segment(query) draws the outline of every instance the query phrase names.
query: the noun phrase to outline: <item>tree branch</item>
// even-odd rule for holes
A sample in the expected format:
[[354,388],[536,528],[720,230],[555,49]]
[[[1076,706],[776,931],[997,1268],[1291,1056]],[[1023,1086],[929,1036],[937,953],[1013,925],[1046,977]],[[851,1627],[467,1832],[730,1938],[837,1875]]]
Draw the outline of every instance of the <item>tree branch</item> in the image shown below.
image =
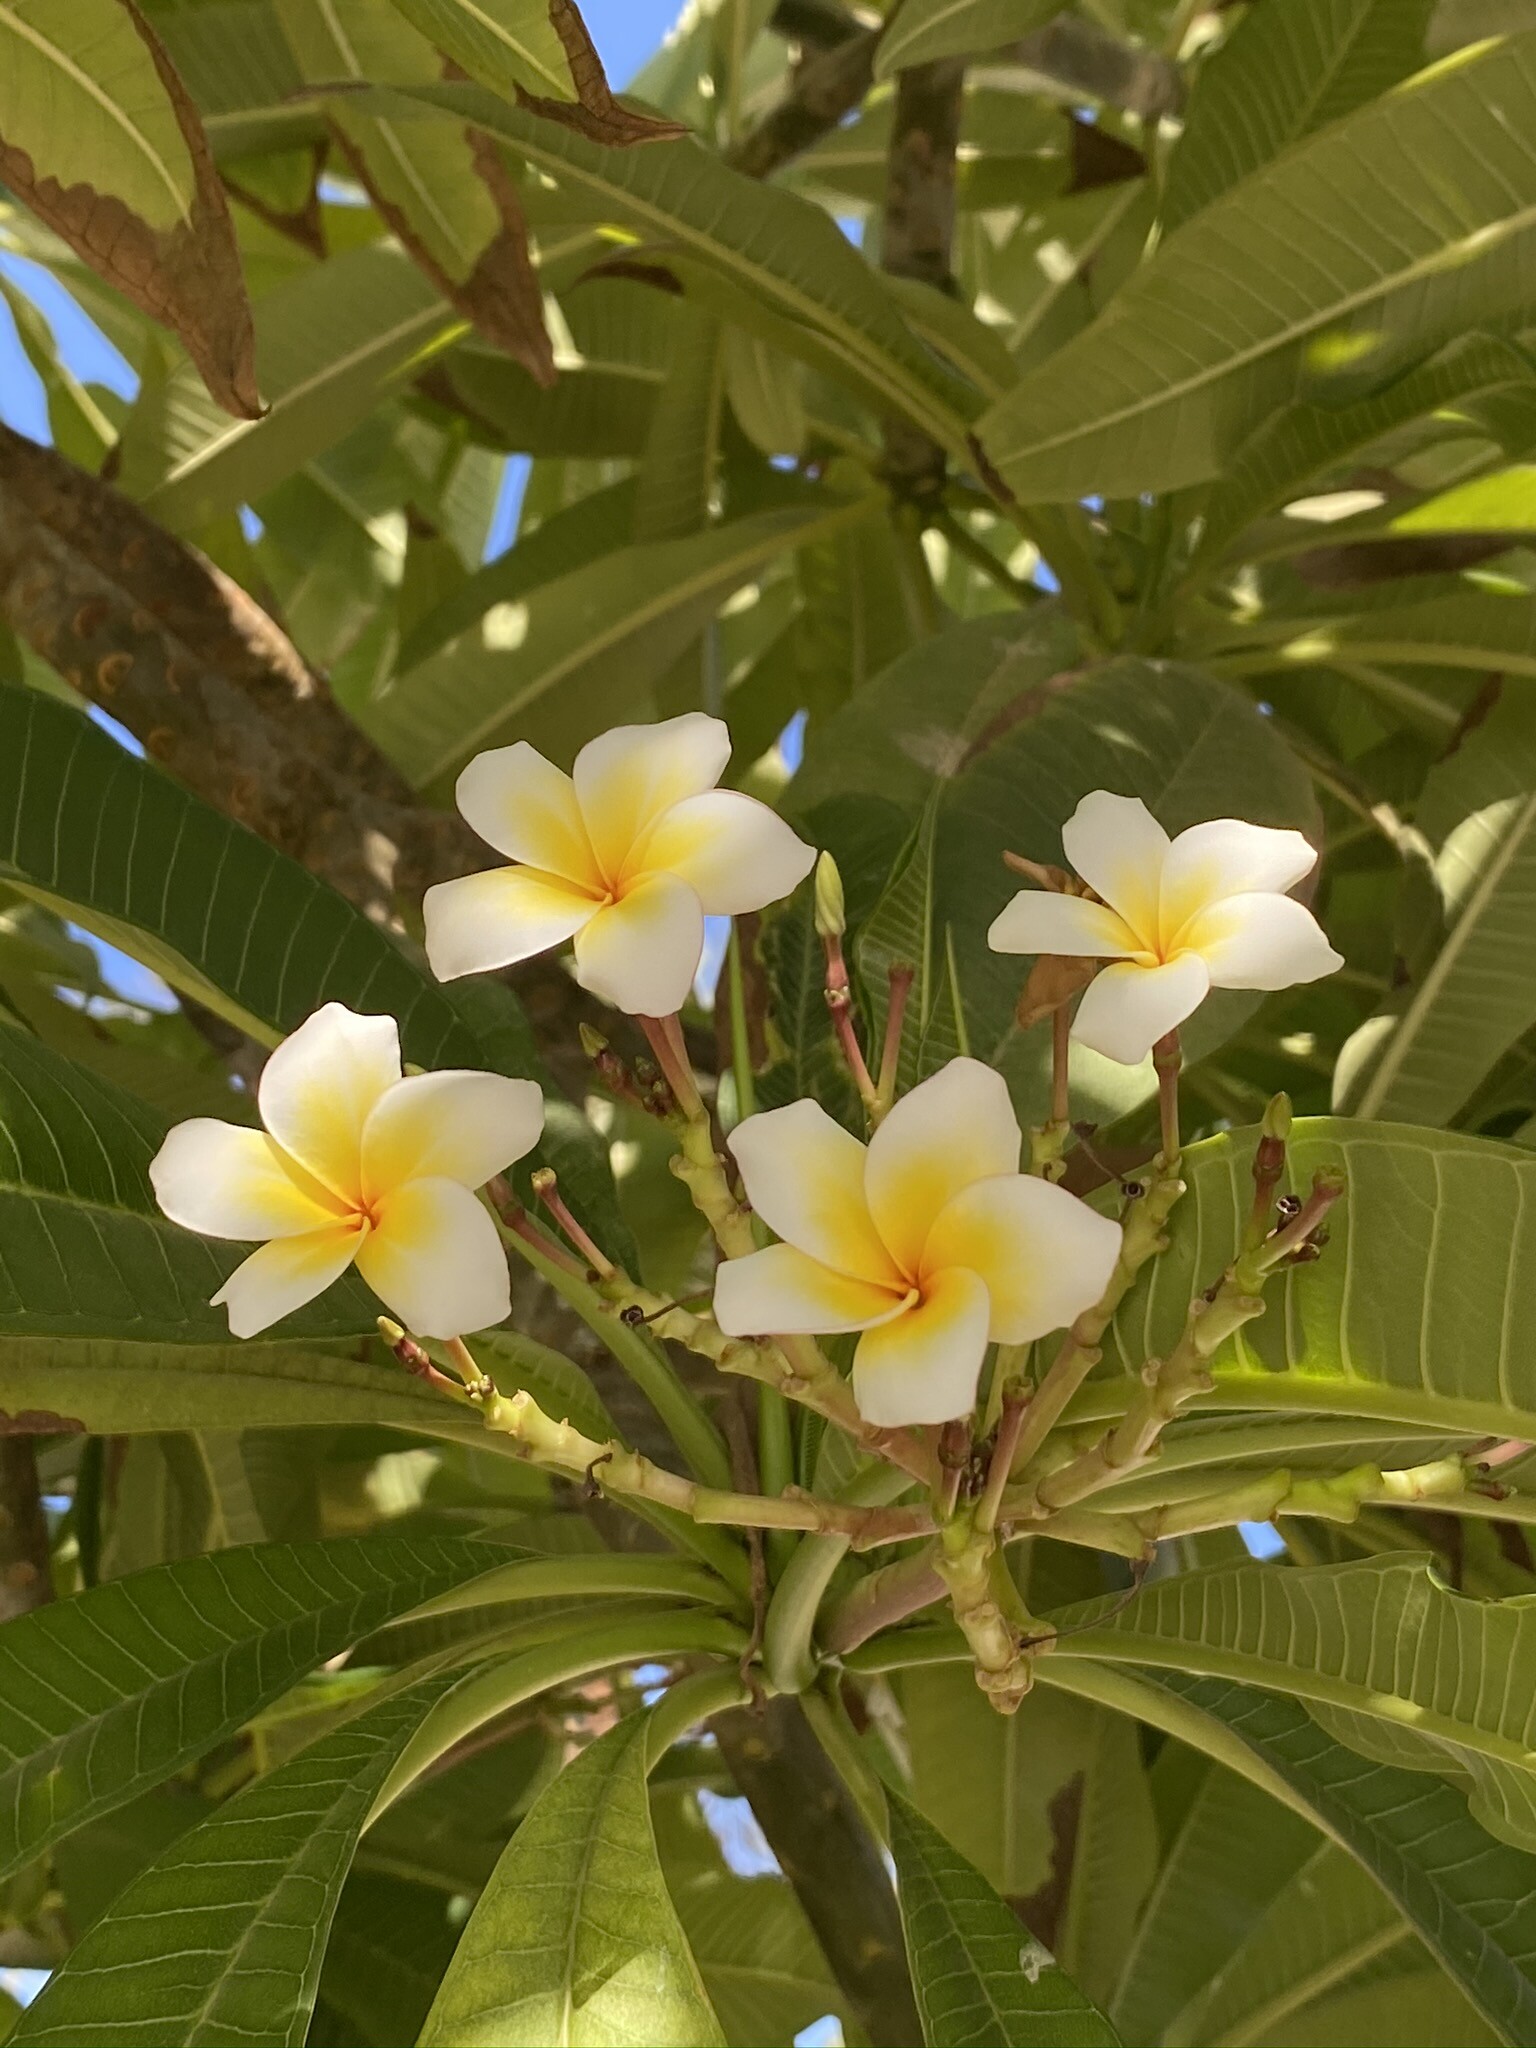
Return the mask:
[[764,178],[812,147],[860,103],[872,84],[874,59],[880,30],[858,29],[848,37],[823,48],[800,64],[787,95],[724,156],[728,166],[750,177]]
[[[952,290],[951,259],[955,212],[956,152],[963,104],[964,62],[943,58],[899,73],[881,230],[880,262],[890,275],[913,279],[943,293]],[[892,417],[885,422],[885,473],[903,494],[935,499],[943,488],[947,454],[941,445],[909,422]]]
[[16,1618],[54,1599],[49,1534],[42,1504],[35,1457],[35,1439],[29,1434],[0,1433],[0,1623]]

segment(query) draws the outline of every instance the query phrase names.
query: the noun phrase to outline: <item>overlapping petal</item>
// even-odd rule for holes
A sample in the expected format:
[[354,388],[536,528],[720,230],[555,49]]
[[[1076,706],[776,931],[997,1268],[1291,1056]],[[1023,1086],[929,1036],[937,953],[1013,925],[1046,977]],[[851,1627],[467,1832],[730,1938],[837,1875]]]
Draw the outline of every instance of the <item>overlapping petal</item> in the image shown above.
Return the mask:
[[461,814],[478,836],[510,859],[564,879],[597,896],[605,893],[606,885],[587,833],[572,777],[551,763],[525,740],[477,755],[459,775],[454,796]]
[[923,1292],[922,1300],[889,1322],[864,1331],[855,1353],[851,1380],[856,1402],[863,1419],[880,1428],[944,1422],[973,1409],[986,1348],[990,1311],[988,1288],[976,1274],[957,1267],[936,1275]]
[[749,1203],[779,1238],[840,1273],[895,1287],[906,1283],[872,1222],[865,1196],[866,1148],[813,1100],[802,1099],[778,1109],[756,1113],[737,1126],[726,1142],[740,1169]]
[[598,901],[554,874],[529,868],[500,868],[434,885],[426,891],[423,903],[426,948],[431,969],[440,981],[500,968],[533,956],[569,939],[598,911]]
[[1213,819],[1188,828],[1173,840],[1163,864],[1160,913],[1164,946],[1172,951],[1186,922],[1207,906],[1227,897],[1262,892],[1284,893],[1309,873],[1316,864],[1317,854],[1310,842],[1298,831],[1264,827],[1233,819]]
[[907,1275],[917,1274],[931,1224],[952,1196],[972,1180],[1018,1171],[1022,1135],[1004,1080],[996,1072],[973,1059],[961,1057],[951,1061],[895,1105],[869,1142],[865,1172],[865,1192],[871,1217],[888,1251]]
[[935,1221],[923,1253],[924,1288],[933,1276],[959,1266],[975,1273],[986,1285],[990,1302],[989,1339],[1016,1345],[1066,1326],[1102,1296],[1116,1264],[1121,1244],[1121,1228],[1063,1189],[1039,1178],[1013,1174],[974,1182],[952,1197]]
[[991,950],[1008,953],[1106,958],[1125,957],[1145,951],[1144,943],[1115,911],[1084,899],[1041,890],[1020,891],[992,923],[987,936]]
[[664,870],[692,884],[707,914],[732,915],[759,909],[790,894],[810,870],[817,855],[772,808],[739,792],[713,789],[675,804],[663,813],[631,853],[627,872]]
[[396,1187],[377,1206],[378,1221],[357,1252],[357,1265],[363,1278],[403,1325],[422,1337],[449,1338],[501,1323],[510,1311],[510,1286],[506,1257],[495,1223],[479,1200],[455,1180],[425,1177]]
[[1083,797],[1062,830],[1062,844],[1068,863],[1132,928],[1145,943],[1156,940],[1160,879],[1170,842],[1167,834],[1142,801],[1098,790]]
[[1165,965],[1149,968],[1130,962],[1117,962],[1101,970],[1083,994],[1072,1027],[1072,1037],[1120,1064],[1136,1064],[1148,1056],[1155,1042],[1190,1016],[1209,991],[1210,976],[1202,956],[1190,952]]
[[318,1010],[272,1052],[259,1079],[257,1098],[262,1122],[280,1147],[335,1194],[352,1203],[358,1201],[361,1136],[364,1123],[382,1093],[402,1077],[398,1028],[393,1017],[359,1015],[332,1001]]
[[634,846],[667,808],[714,788],[730,757],[730,737],[726,723],[697,711],[652,724],[617,727],[593,739],[578,752],[571,777],[590,839],[599,862],[611,880],[617,880]]
[[723,1263],[715,1274],[714,1311],[719,1326],[727,1335],[828,1334],[866,1329],[901,1313],[905,1295],[834,1270],[786,1242]]
[[362,1181],[365,1200],[406,1182],[426,1178],[445,1178],[476,1189],[532,1148],[540,1136],[544,1113],[542,1092],[535,1082],[479,1072],[446,1070],[406,1078],[380,1098],[368,1118],[362,1134]]
[[704,930],[702,905],[691,885],[667,873],[648,875],[617,901],[595,912],[575,935],[577,981],[601,999],[630,1014],[662,1016],[676,1012],[686,1000],[702,954]]
[[1185,942],[1201,955],[1214,986],[1234,989],[1277,990],[1319,979],[1343,965],[1343,957],[1332,947],[1310,910],[1292,897],[1257,893],[1231,896],[1199,913],[1186,928]]
[[365,1238],[367,1225],[357,1219],[300,1235],[275,1238],[260,1247],[233,1271],[210,1304],[227,1308],[231,1333],[238,1338],[251,1338],[325,1291],[351,1264]]
[[326,1227],[348,1213],[347,1205],[285,1155],[266,1133],[200,1117],[180,1124],[170,1131],[148,1169],[157,1202],[169,1219],[204,1236],[241,1240],[287,1237]]

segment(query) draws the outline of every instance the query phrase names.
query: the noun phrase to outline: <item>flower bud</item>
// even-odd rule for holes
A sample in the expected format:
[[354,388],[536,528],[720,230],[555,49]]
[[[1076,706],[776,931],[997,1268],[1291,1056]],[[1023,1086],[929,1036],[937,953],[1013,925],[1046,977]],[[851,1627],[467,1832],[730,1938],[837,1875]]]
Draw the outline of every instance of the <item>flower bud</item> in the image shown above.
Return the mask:
[[1289,1138],[1293,1118],[1292,1105],[1288,1094],[1282,1091],[1274,1096],[1267,1105],[1261,1127],[1263,1137],[1285,1143]]
[[845,900],[842,882],[836,862],[830,852],[824,851],[819,856],[815,871],[814,918],[816,931],[823,939],[840,938],[846,930]]

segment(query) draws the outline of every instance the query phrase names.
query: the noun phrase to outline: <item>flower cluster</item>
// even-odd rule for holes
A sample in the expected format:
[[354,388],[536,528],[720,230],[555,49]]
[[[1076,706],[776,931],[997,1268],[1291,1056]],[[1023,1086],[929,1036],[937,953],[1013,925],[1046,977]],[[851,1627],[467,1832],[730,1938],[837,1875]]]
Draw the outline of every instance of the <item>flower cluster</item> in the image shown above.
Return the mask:
[[[727,1141],[749,1206],[778,1242],[729,1241],[712,1292],[718,1338],[769,1345],[856,1331],[851,1392],[862,1423],[883,1430],[947,1422],[973,1409],[989,1344],[1019,1345],[1070,1325],[1103,1297],[1121,1256],[1122,1230],[1041,1172],[1020,1170],[1024,1138],[1002,1077],[972,1058],[956,1058],[895,1101],[865,1092],[873,1129],[866,1145],[809,1099],[745,1118]],[[502,1321],[511,1309],[506,1253],[497,1219],[476,1192],[539,1142],[544,1108],[535,1084],[472,1071],[404,1075],[396,1023],[326,1004],[271,1054],[258,1088],[260,1131],[200,1118],[171,1131],[150,1170],[165,1215],[206,1236],[260,1242],[216,1295],[238,1337],[258,1334],[353,1267],[400,1321],[419,1336],[449,1341]],[[472,827],[511,864],[431,888],[424,903],[427,959],[440,979],[501,968],[571,941],[578,982],[647,1027],[681,1119],[705,1130],[703,1175],[720,1173],[719,1205],[733,1206],[674,1024],[700,965],[706,915],[754,912],[792,892],[817,856],[767,805],[718,785],[731,749],[721,721],[693,713],[649,726],[619,728],[584,746],[568,775],[523,743],[478,756],[459,777],[457,803]],[[1317,858],[1301,835],[1217,819],[1170,838],[1140,801],[1099,791],[1083,799],[1061,835],[1075,874],[1031,868],[1047,886],[1016,895],[990,929],[995,950],[1085,963],[1057,983],[1067,1001],[1085,984],[1071,1034],[1111,1059],[1137,1063],[1191,1014],[1211,987],[1273,989],[1313,979],[1340,964],[1309,911],[1287,894]]]

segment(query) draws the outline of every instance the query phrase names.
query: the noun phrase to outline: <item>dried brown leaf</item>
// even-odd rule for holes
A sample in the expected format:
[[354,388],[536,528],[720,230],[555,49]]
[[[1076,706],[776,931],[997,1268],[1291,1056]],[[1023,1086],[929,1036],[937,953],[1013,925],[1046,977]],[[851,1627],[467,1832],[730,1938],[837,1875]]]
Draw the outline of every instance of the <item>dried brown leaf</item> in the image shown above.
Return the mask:
[[685,124],[641,113],[621,104],[611,92],[601,60],[573,0],[548,0],[549,18],[562,44],[577,97],[575,103],[534,95],[518,87],[518,102],[525,108],[571,128],[597,143],[620,146],[677,138],[689,132]]

